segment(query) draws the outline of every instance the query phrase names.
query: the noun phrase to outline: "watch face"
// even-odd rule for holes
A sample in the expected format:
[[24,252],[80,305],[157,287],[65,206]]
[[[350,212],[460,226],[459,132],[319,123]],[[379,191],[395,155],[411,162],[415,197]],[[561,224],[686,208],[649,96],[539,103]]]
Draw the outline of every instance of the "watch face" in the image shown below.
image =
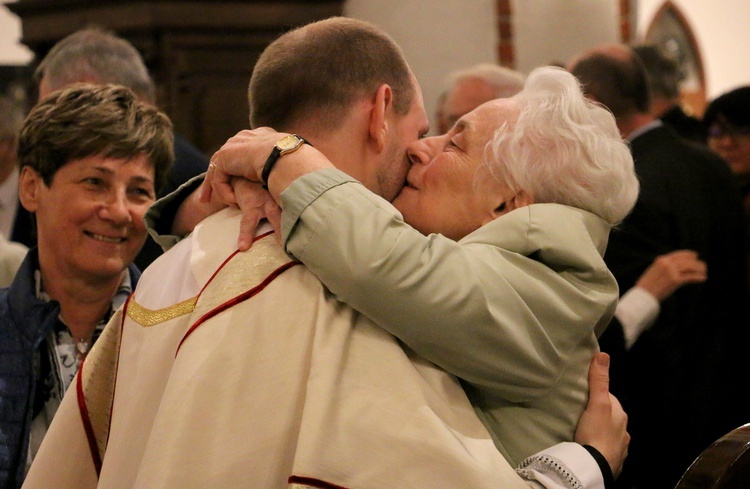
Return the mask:
[[276,145],[282,152],[291,150],[295,148],[301,144],[301,139],[294,135],[288,135],[278,141]]

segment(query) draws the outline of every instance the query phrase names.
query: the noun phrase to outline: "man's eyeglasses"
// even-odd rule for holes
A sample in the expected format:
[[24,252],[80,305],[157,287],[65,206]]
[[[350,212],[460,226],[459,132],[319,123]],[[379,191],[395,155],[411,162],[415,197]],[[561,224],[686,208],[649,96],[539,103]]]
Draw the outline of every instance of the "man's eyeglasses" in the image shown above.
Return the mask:
[[730,137],[734,139],[746,137],[750,137],[750,127],[740,127],[724,125],[723,126],[717,125],[711,125],[708,130],[708,138],[717,138]]

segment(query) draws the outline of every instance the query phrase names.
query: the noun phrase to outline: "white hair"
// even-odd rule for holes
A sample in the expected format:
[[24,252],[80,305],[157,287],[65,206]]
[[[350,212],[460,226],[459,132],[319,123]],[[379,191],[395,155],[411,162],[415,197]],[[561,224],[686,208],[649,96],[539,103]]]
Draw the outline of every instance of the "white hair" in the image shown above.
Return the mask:
[[497,130],[486,148],[486,163],[494,176],[515,191],[525,191],[532,195],[536,203],[557,203],[584,209],[597,215],[613,225],[618,224],[630,212],[638,196],[639,185],[634,169],[633,159],[627,144],[623,141],[612,114],[605,108],[586,99],[576,78],[561,68],[549,66],[535,69],[529,74],[522,91],[512,98],[519,111],[518,118],[513,122],[505,123]]

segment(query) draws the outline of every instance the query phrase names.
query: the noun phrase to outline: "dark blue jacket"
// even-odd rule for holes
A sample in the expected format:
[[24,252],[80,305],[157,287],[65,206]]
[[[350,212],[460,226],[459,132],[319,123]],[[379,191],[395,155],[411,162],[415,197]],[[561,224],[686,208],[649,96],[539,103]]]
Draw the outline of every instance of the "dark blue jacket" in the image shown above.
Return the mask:
[[[38,253],[36,248],[31,248],[10,287],[0,290],[0,489],[20,488],[24,480],[35,394],[38,380],[35,365],[39,363],[39,348],[48,331],[54,327],[60,310],[58,301],[44,302],[36,298],[34,273],[38,268]],[[131,264],[129,271],[134,289],[140,274],[138,268]]]

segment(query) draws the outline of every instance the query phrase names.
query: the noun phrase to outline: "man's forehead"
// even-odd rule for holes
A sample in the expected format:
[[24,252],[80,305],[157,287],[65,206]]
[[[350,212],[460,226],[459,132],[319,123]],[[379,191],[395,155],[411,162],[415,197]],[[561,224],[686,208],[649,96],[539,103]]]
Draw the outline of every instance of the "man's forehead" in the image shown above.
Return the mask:
[[485,102],[495,98],[495,89],[486,81],[478,77],[469,77],[459,80],[453,90],[448,94],[447,105],[452,108],[460,107],[461,108],[469,106],[473,108],[478,106]]
[[415,92],[415,96],[410,109],[410,115],[416,119],[419,128],[420,136],[426,133],[429,129],[429,120],[426,111],[421,93],[421,91],[417,84],[417,89]]

